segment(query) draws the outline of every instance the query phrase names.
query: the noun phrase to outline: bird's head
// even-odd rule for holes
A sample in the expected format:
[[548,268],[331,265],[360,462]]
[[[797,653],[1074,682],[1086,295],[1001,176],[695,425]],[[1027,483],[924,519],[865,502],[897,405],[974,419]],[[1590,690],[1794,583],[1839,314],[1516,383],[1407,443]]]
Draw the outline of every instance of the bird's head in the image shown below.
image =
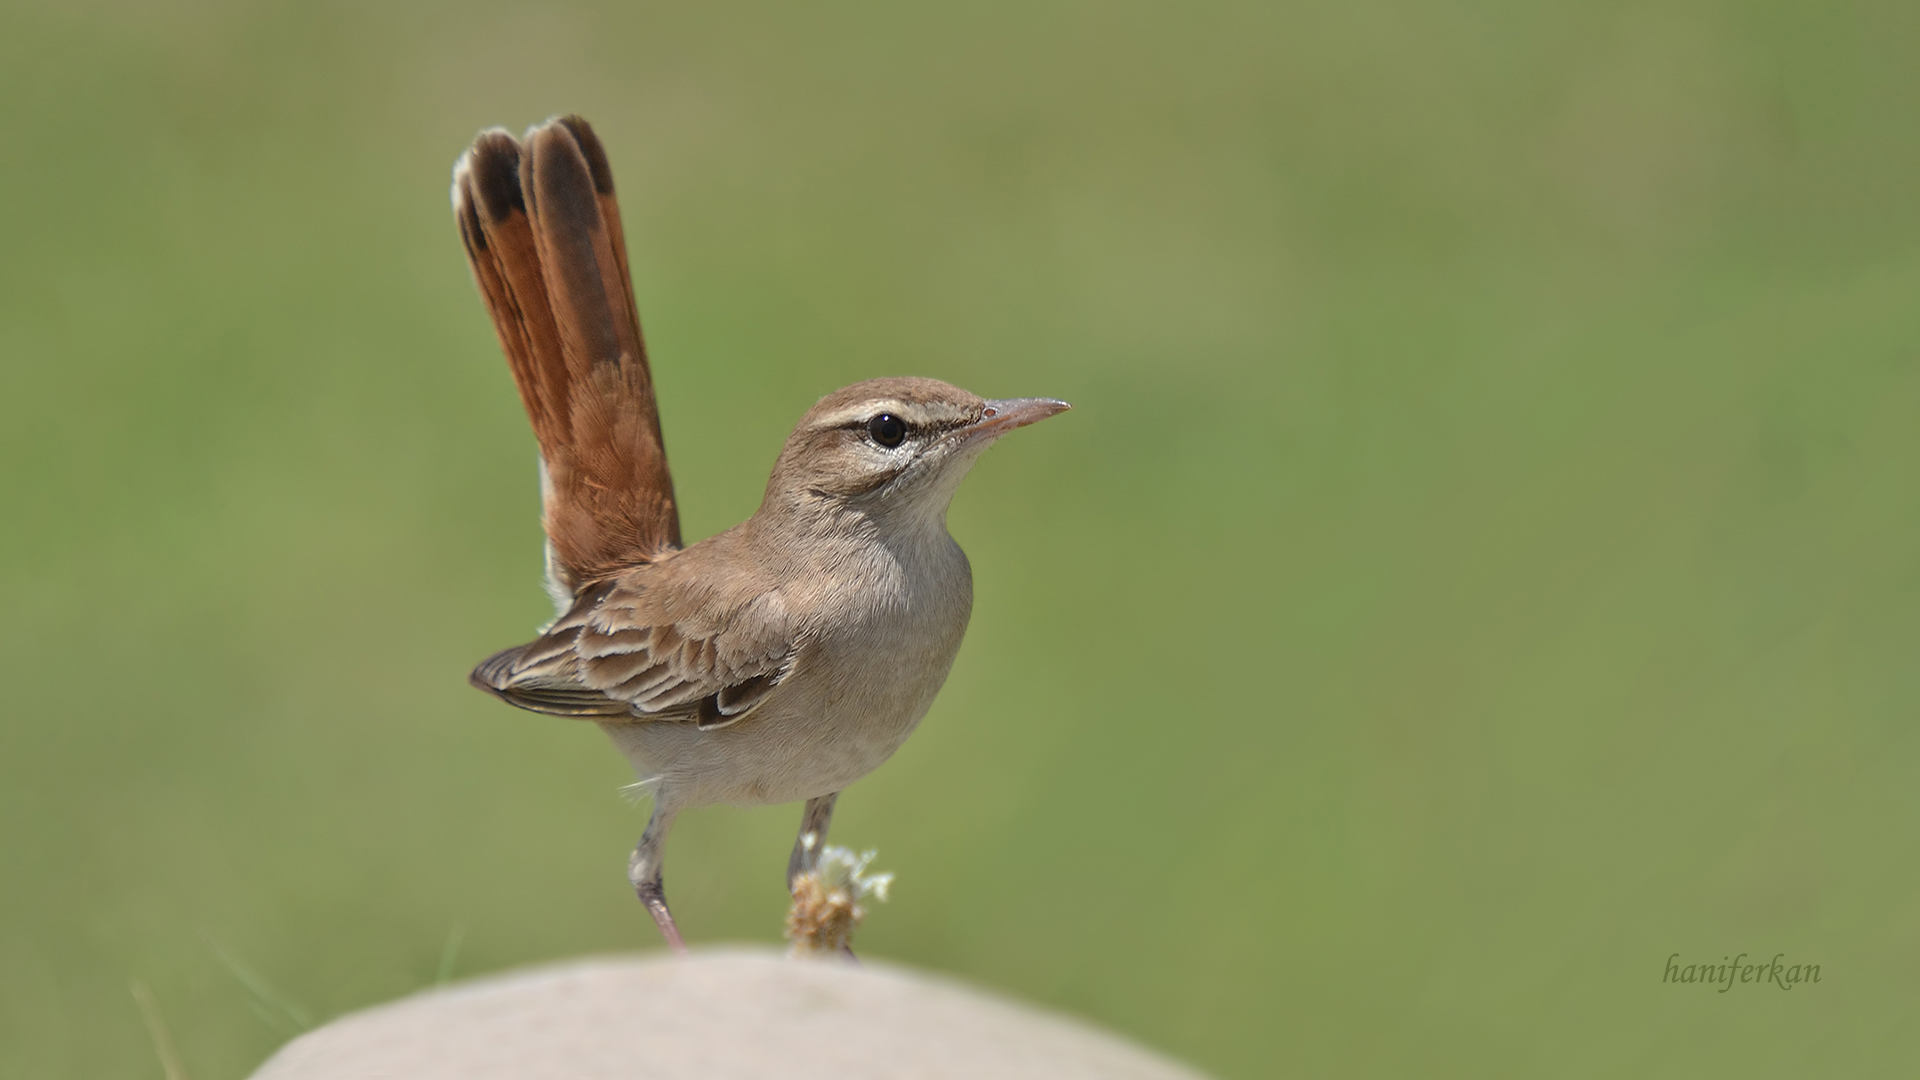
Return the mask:
[[926,378],[881,378],[850,385],[823,398],[803,418],[785,444],[769,481],[766,506],[796,506],[821,500],[856,507],[873,517],[942,517],[958,485],[981,453],[1001,435],[1069,409],[1067,402],[1041,398],[987,400],[950,384]]

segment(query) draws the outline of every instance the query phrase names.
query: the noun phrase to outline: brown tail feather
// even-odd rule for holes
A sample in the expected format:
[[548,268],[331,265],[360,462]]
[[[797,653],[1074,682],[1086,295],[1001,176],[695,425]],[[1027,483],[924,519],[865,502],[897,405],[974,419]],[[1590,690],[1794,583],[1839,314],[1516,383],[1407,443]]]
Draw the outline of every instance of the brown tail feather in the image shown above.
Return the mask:
[[481,134],[455,168],[454,207],[468,255],[539,442],[547,471],[545,526],[562,579],[568,591],[679,546],[679,524],[653,390],[633,297],[611,172],[603,149],[584,119],[566,116],[528,131],[524,146],[498,130]]

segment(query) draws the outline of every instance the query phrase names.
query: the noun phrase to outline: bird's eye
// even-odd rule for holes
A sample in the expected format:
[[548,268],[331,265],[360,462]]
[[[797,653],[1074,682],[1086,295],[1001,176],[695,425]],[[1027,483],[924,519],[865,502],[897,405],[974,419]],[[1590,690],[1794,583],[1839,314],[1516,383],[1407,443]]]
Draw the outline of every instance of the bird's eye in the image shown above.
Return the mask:
[[880,446],[891,448],[899,446],[907,435],[907,425],[893,414],[881,413],[867,422],[867,433]]

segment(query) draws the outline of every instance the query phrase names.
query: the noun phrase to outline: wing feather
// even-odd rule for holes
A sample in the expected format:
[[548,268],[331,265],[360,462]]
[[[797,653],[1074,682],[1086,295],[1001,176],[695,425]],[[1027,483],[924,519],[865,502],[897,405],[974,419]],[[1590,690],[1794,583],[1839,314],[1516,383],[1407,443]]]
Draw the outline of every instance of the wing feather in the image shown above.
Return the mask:
[[798,652],[795,628],[777,591],[762,593],[713,617],[674,619],[668,590],[650,589],[637,571],[583,592],[575,606],[535,642],[494,656],[473,672],[473,683],[520,707],[554,715],[667,722],[692,722],[705,729],[725,726],[744,718],[792,673]]

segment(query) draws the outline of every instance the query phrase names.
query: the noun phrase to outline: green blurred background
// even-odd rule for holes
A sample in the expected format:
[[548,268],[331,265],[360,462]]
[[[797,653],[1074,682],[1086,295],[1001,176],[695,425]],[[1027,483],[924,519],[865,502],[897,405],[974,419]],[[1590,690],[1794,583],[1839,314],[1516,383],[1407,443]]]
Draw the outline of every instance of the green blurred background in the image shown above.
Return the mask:
[[[751,513],[780,440],[818,394],[869,375],[932,374],[989,395],[1057,394],[1077,409],[989,454],[950,515],[978,578],[974,624],[947,688],[917,738],[842,800],[835,839],[878,849],[898,888],[861,935],[866,953],[940,970],[1105,1024],[1222,1076],[1910,1076],[1920,1064],[1920,793],[1920,7],[1908,2],[1113,4],[157,4],[103,1],[0,8],[0,924],[0,1074],[160,1076],[128,980],[149,986],[196,1080],[242,1077],[286,1036],[254,1014],[236,965],[317,1020],[431,985],[453,938],[455,977],[585,953],[659,947],[623,876],[644,812],[617,797],[629,770],[592,727],[516,712],[467,688],[467,668],[542,622],[533,443],[462,257],[445,197],[451,162],[478,128],[581,111],[612,151],[690,539]],[[796,807],[696,811],[675,831],[667,880],[691,939],[776,942]],[[1823,965],[1819,986],[1713,989],[1661,983],[1669,954],[1700,963],[1743,952]]]

